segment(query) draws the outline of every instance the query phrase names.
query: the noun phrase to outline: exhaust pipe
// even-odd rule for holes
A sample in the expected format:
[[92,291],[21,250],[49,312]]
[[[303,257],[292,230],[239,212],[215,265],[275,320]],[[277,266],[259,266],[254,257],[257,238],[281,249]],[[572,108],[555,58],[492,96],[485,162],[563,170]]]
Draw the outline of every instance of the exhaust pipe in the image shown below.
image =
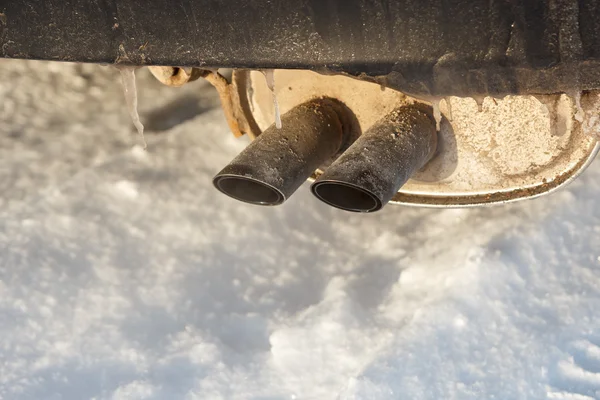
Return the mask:
[[311,188],[314,195],[325,203],[343,210],[357,212],[376,212],[386,205],[415,172],[422,168],[433,156],[437,147],[437,134],[434,120],[427,108],[420,105],[413,105],[398,108],[379,121],[365,133],[317,179]]
[[280,205],[290,197],[320,166],[338,153],[344,139],[342,119],[344,111],[340,103],[332,99],[316,99],[297,106],[282,116],[282,126],[279,130],[273,124],[258,137],[213,179],[214,186],[223,193],[233,198],[247,203],[259,205]]

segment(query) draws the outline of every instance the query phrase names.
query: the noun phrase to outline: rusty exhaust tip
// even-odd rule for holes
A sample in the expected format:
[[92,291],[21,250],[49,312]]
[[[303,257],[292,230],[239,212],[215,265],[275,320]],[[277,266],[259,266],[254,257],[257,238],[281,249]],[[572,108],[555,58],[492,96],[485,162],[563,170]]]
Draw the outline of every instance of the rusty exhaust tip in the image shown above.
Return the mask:
[[213,179],[214,186],[221,192],[235,199],[255,205],[272,206],[282,204],[324,163],[334,157],[344,143],[345,133],[343,124],[345,111],[338,101],[330,99],[316,99],[297,106],[282,116],[282,126],[280,130],[273,125],[267,129],[258,137]]
[[431,115],[431,109],[420,105],[402,106],[393,111],[368,130],[321,175],[311,187],[312,193],[323,202],[342,210],[366,213],[378,211],[386,205],[415,172],[422,168],[433,156],[437,147],[437,134],[434,121]]

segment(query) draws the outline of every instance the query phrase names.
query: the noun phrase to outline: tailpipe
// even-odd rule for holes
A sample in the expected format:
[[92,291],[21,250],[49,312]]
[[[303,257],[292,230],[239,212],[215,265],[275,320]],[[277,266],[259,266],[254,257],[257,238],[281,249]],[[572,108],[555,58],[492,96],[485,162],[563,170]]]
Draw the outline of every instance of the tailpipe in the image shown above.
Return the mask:
[[435,123],[429,109],[419,105],[412,105],[398,108],[379,121],[366,132],[315,181],[311,188],[314,195],[325,203],[343,210],[364,213],[377,211],[386,205],[415,172],[422,168],[434,155],[437,147],[437,135]]
[[316,99],[297,106],[282,116],[280,130],[274,124],[266,130],[257,138],[213,179],[214,186],[223,193],[235,199],[251,204],[271,206],[282,204],[324,163],[337,154],[344,140],[342,119],[344,111],[340,103],[332,99]]

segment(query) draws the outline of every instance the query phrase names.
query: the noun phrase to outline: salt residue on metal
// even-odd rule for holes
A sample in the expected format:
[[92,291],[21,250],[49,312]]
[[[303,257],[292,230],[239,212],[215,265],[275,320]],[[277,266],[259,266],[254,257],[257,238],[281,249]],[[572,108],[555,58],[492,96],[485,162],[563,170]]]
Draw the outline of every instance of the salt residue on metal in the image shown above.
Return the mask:
[[[478,154],[479,162],[488,166],[481,169],[480,175],[489,181],[500,180],[504,177],[533,174],[552,162],[569,140],[571,129],[571,119],[563,118],[561,126],[554,126],[556,117],[549,112],[544,104],[540,104],[536,99],[526,96],[509,96],[503,100],[494,101],[485,99],[485,103],[480,99],[475,100],[475,107],[468,105],[473,104],[473,100],[455,98],[456,111],[453,126],[455,132],[460,134],[465,157],[460,157],[467,163],[466,152]],[[474,177],[463,177],[471,182]],[[475,134],[478,130],[481,134]]]
[[[507,96],[501,99],[489,97],[473,99],[451,96],[452,122],[447,124],[450,116],[448,100],[439,104],[440,118],[444,115],[448,119],[439,125],[440,150],[437,155],[402,188],[403,194],[426,195],[471,196],[536,186],[555,180],[564,173],[571,173],[581,160],[588,157],[595,141],[586,131],[597,132],[600,127],[600,117],[595,117],[600,109],[600,99],[594,104],[590,99],[598,94],[585,92],[581,97],[581,104],[585,114],[583,130],[573,117],[575,104],[567,95],[549,95],[541,102],[530,96]],[[276,70],[277,85],[290,89],[278,92],[279,105],[284,112],[300,102],[316,97],[325,96],[339,99],[353,111],[362,131],[366,132],[375,122],[398,106],[424,100],[432,104],[431,99],[412,99],[392,89],[381,91],[378,85],[340,76],[325,76],[306,71],[292,71]],[[250,101],[256,106],[254,114],[261,129],[266,129],[273,121],[270,92],[264,83],[264,77],[253,74],[253,95]]]
[[148,147],[144,137],[144,127],[140,120],[137,108],[138,104],[136,83],[135,76],[135,70],[138,68],[132,66],[114,65],[120,72],[127,107],[133,123],[142,139],[145,149]]

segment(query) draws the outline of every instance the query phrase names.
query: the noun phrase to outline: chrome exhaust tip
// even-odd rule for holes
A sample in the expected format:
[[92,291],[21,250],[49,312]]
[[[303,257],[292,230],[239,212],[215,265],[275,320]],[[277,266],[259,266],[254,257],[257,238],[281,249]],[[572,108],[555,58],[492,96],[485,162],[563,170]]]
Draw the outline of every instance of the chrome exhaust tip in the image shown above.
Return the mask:
[[254,205],[273,206],[282,204],[324,163],[336,155],[344,141],[344,109],[340,103],[332,99],[315,99],[297,106],[282,116],[282,126],[279,130],[274,124],[259,136],[213,179],[213,183],[217,190],[232,198]]
[[367,213],[382,209],[415,172],[422,168],[434,155],[437,147],[437,133],[433,117],[426,107],[419,105],[399,107],[378,122],[366,132],[323,173],[311,187],[312,193],[320,200],[334,207],[347,211]]

